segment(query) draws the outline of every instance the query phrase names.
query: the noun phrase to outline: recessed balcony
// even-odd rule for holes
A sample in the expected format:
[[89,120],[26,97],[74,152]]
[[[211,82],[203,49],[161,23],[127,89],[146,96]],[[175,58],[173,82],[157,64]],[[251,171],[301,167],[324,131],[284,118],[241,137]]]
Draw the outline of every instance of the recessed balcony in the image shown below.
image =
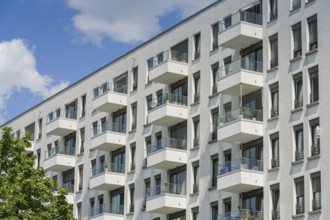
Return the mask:
[[263,212],[261,211],[252,210],[248,209],[240,209],[242,210],[238,210],[230,212],[225,212],[222,214],[218,215],[218,220],[256,220],[263,220]]
[[229,143],[245,143],[253,140],[259,138],[263,137],[263,119],[262,110],[259,110],[241,107],[241,108],[236,109],[219,116],[219,124],[217,138],[218,136],[218,141],[221,141]]
[[165,138],[147,146],[147,167],[150,167],[158,169],[165,169],[167,170],[187,164],[187,140],[182,140],[171,138]]
[[49,135],[64,136],[76,131],[77,129],[77,117],[76,112],[57,109],[57,110],[49,114],[48,115],[46,127],[46,131],[47,135]]
[[188,115],[187,104],[187,97],[185,96],[179,96],[175,94],[168,94],[161,96],[156,99],[152,102],[151,103],[149,107],[148,122],[151,124],[159,125],[162,126],[169,127],[187,120]]
[[234,14],[226,18],[219,23],[219,28],[218,41],[220,46],[226,48],[236,49],[240,49],[245,48],[262,40],[263,35],[262,26],[262,15],[249,12],[245,11],[241,11]]
[[236,193],[240,193],[249,191],[254,190],[260,188],[264,186],[263,181],[264,177],[263,172],[263,162],[260,160],[249,158],[240,158],[235,160],[229,161],[219,166],[219,175],[217,181],[217,187],[219,191],[223,191]]
[[114,83],[105,83],[98,87],[93,90],[94,97],[92,105],[94,110],[102,112],[113,112],[118,110],[127,106],[127,85],[120,84]]
[[108,191],[112,190],[125,186],[125,165],[123,164],[111,163],[113,164],[105,165],[101,165],[96,168],[92,168],[92,174],[90,180],[90,187],[91,189]]
[[45,155],[44,166],[45,170],[48,170],[58,172],[62,172],[75,167],[76,160],[75,153],[75,148],[73,147],[66,147],[56,146],[56,147],[49,149],[45,151]]
[[99,127],[96,127],[92,129],[93,136],[91,140],[91,148],[89,149],[95,150],[108,151],[112,151],[117,149],[126,145],[126,126],[127,125],[123,124],[107,123],[109,124],[103,124]]
[[168,184],[160,185],[153,188],[147,190],[147,192],[146,211],[149,212],[161,214],[168,214],[184,210],[187,208],[187,199],[185,190],[183,185],[178,184],[174,184],[170,183]]
[[263,76],[262,74],[263,70],[263,66],[262,62],[254,60],[250,60],[246,58],[242,58],[226,65],[220,68],[219,69],[218,91],[224,94],[235,96],[245,95],[260,89],[263,87]]
[[109,205],[103,204],[89,210],[89,219],[98,220],[123,220],[125,219],[123,215],[124,213],[124,207],[123,205],[111,204]]
[[159,54],[155,57],[152,58],[152,63],[150,60],[149,69],[149,81],[158,83],[169,84],[176,82],[187,77],[188,77],[188,54],[176,51],[166,51]]

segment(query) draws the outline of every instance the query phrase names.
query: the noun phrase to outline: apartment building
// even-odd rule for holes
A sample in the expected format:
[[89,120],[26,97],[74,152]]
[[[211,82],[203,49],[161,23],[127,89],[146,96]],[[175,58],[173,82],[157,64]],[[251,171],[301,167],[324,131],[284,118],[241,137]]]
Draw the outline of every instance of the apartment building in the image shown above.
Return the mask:
[[330,119],[329,108],[330,98],[327,94],[327,83],[330,79],[326,74],[330,68],[330,26],[328,22],[329,0],[224,0],[216,2],[82,79],[3,125],[12,127],[16,138],[28,131],[32,134],[32,147],[26,151],[37,155],[36,166],[45,167],[48,176],[69,190],[68,201],[72,203],[75,216],[79,219],[104,220],[190,220],[283,219],[330,219],[329,201],[330,185],[326,183],[330,175],[330,162],[325,158],[330,158]]

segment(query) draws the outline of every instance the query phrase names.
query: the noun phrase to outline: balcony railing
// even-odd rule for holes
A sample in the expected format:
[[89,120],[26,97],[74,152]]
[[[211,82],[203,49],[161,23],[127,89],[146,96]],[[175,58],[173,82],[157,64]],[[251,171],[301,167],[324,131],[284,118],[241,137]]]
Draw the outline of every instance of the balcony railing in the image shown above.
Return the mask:
[[293,56],[294,58],[299,57],[302,55],[302,49],[301,48],[297,48],[293,50]]
[[313,91],[310,93],[310,103],[313,103],[319,101],[319,91],[317,90]]
[[111,123],[104,123],[97,127],[92,128],[92,133],[93,137],[95,137],[105,133],[109,131],[110,132],[126,133],[126,126],[125,124]]
[[158,185],[152,188],[147,189],[147,199],[149,199],[160,196],[166,194],[167,194],[186,195],[185,186],[182,184],[166,183],[162,185]]
[[293,0],[292,3],[292,10],[295,10],[301,7],[301,0]]
[[300,214],[305,212],[305,208],[303,200],[301,201],[300,202],[296,204],[296,214]]
[[193,142],[193,146],[196,147],[200,145],[200,141],[199,137],[195,137],[197,138],[194,138]]
[[317,41],[315,42],[310,42],[309,45],[309,51],[312,51],[317,49],[318,47],[318,42]]
[[263,121],[263,117],[262,110],[253,109],[242,107],[237,109],[236,109],[219,116],[219,125],[221,126],[230,122],[242,119],[242,118],[247,119],[259,121]]
[[296,149],[295,153],[295,157],[296,161],[303,160],[304,158],[304,149]]
[[270,21],[272,21],[276,19],[277,19],[278,15],[277,10],[276,9],[272,9],[270,12]]
[[311,150],[311,154],[312,156],[319,155],[320,155],[320,144],[314,144],[313,146],[312,144]]
[[275,57],[270,60],[270,68],[273,68],[278,66],[278,56]]
[[49,149],[45,151],[45,160],[56,156],[59,154],[63,155],[67,155],[74,156],[75,154],[75,147],[71,147],[67,146],[67,147],[60,146],[56,146],[53,148]]
[[182,150],[186,150],[187,148],[187,140],[178,139],[172,138],[164,138],[160,140],[148,145],[147,148],[147,154],[149,155],[155,152],[162,150],[166,148],[178,149]]
[[271,108],[271,118],[273,118],[279,116],[279,111],[277,110],[280,110],[276,107],[272,107],[274,108]]
[[230,212],[226,212],[222,214],[218,215],[218,220],[234,220],[238,219],[247,220],[263,220],[263,213],[264,212],[260,211],[245,209],[240,209],[242,210],[238,210]]
[[[234,14],[229,18],[227,17],[226,19],[219,22],[219,31],[220,33],[230,28],[231,27],[236,25],[243,21],[244,22],[252,23],[253,24],[262,25],[262,16],[263,15],[245,11],[241,11]],[[231,20],[228,20],[229,19]]]
[[296,98],[294,101],[294,107],[295,109],[303,107],[303,97],[298,97],[300,98]]
[[199,191],[199,183],[195,183],[194,185],[193,183],[193,193],[198,193]]
[[174,94],[165,94],[163,95],[158,97],[151,102],[150,103],[148,108],[149,110],[150,111],[158,107],[167,104],[165,103],[170,103],[174,104],[187,106],[187,96],[180,95]]
[[317,210],[321,209],[321,192],[315,192],[313,198],[312,202],[312,206],[313,210]]
[[74,184],[73,184],[70,182],[65,182],[67,183],[63,183],[62,187],[67,189],[69,193],[74,193]]
[[49,123],[56,120],[60,118],[75,119],[77,119],[77,112],[73,110],[59,109],[56,110],[52,112],[47,115],[47,123]]
[[230,161],[226,162],[220,165],[219,166],[219,176],[220,176],[233,172],[240,170],[246,170],[263,171],[263,161],[261,160],[254,159],[250,158],[246,158],[242,157],[244,158],[240,158]]
[[99,206],[98,206],[94,208],[90,208],[89,213],[90,217],[92,217],[106,213],[116,214],[121,215],[123,215],[124,211],[124,207],[125,206],[116,204],[112,204],[108,205],[104,204]]
[[280,209],[278,208],[273,210],[272,211],[272,220],[275,220],[280,219]]
[[95,99],[109,92],[114,92],[118,93],[127,94],[127,85],[123,84],[115,83],[106,82],[100,86],[93,89],[93,91],[94,99]]
[[92,168],[91,170],[92,174],[91,176],[93,177],[97,175],[101,174],[105,172],[121,173],[125,173],[125,164],[116,163],[112,163],[110,164],[102,164],[98,166]]
[[272,169],[273,168],[279,167],[279,157],[273,157],[271,160]]
[[201,101],[200,100],[200,92],[196,92],[194,95],[194,103]]
[[242,58],[227,64],[224,66],[219,68],[219,75],[218,79],[220,80],[226,77],[240,72],[242,69],[260,73],[262,73],[263,69],[263,62],[254,60],[251,60],[247,58]]
[[149,62],[148,65],[148,69],[150,70],[164,63],[169,60],[172,60],[180,62],[187,63],[188,61],[188,53],[187,53],[176,51],[170,50],[172,51],[166,50],[168,51],[165,51],[152,58],[152,62]]

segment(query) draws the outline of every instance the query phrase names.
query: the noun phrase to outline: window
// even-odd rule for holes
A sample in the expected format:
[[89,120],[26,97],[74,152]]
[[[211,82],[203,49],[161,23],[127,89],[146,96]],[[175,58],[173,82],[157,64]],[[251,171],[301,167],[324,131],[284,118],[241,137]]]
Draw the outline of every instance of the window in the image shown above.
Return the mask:
[[25,128],[25,133],[29,133],[31,135],[30,140],[33,141],[35,140],[35,123],[33,123],[31,124],[26,127]]
[[103,133],[107,131],[108,129],[106,118],[107,117],[105,117],[101,119],[101,132]]
[[171,214],[169,214],[167,219],[170,220],[186,220],[186,218],[185,211],[181,211]]
[[135,142],[130,145],[131,153],[131,163],[130,170],[133,171],[135,170],[135,156],[136,148],[136,144]]
[[309,70],[310,89],[310,103],[313,103],[319,101],[319,85],[318,71],[318,67],[314,67],[310,69]]
[[211,139],[211,141],[215,141],[217,140],[217,136],[218,120],[219,117],[218,108],[216,108],[211,111],[212,123]]
[[63,181],[62,186],[67,189],[69,193],[73,193],[74,191],[74,181],[75,183],[74,177],[75,173],[74,172],[74,168],[71,169],[67,171],[63,172]]
[[280,193],[279,184],[273,184],[275,185],[271,185],[270,187],[272,199],[272,218],[273,220],[278,219],[280,219],[280,203],[279,205],[280,197]]
[[279,162],[279,137],[278,133],[274,134],[270,136],[272,150],[272,154],[271,165],[272,168],[279,167],[280,163]]
[[128,72],[127,72],[125,73],[124,73],[117,77],[113,79],[113,87],[114,85],[113,91],[119,93],[127,94],[127,84]]
[[218,77],[218,73],[219,65],[217,62],[215,65],[214,63],[211,67],[212,75],[212,94],[216,94],[218,91],[217,85]]
[[199,141],[200,137],[200,116],[197,116],[193,118],[193,124],[194,128],[193,126],[194,131],[193,136],[194,134],[193,147],[196,147],[200,145],[200,139]]
[[80,131],[80,149],[79,153],[84,153],[85,136],[85,128],[81,128]]
[[319,172],[311,174],[311,175],[312,191],[313,195],[312,200],[312,210],[317,210],[321,209],[321,179],[320,172]]
[[217,185],[218,168],[218,156],[217,154],[212,156],[211,155],[212,167],[212,174],[211,187],[216,187]]
[[98,211],[97,209],[98,213],[99,214],[103,213],[104,209],[104,200],[103,195],[99,195],[98,198]]
[[296,199],[296,214],[300,214],[305,212],[304,199],[304,177],[300,177],[293,180],[295,181]]
[[298,74],[297,74],[293,77],[294,83],[294,107],[295,109],[300,108],[303,106],[303,93],[302,86],[303,88],[302,74],[300,73]]
[[200,72],[196,73],[193,75],[194,81],[194,103],[199,102],[200,100],[200,73],[198,73]]
[[304,158],[304,139],[303,130],[303,126],[302,124],[300,125],[296,125],[298,126],[294,127],[295,133],[295,144],[296,144],[295,159],[296,161],[303,160]]
[[150,154],[151,152],[150,145],[151,147],[151,136],[149,136],[145,138],[145,145],[147,150],[147,154]]
[[86,95],[82,95],[84,96],[81,96],[81,117],[84,117],[86,114]]
[[161,175],[159,174],[154,177],[155,181],[155,195],[160,195],[161,193]]
[[95,209],[95,199],[94,198],[90,198],[90,216],[93,216],[97,214],[97,211]]
[[138,86],[138,67],[134,67],[136,68],[133,68],[132,75],[132,83],[133,81],[132,86],[132,91],[133,91],[137,90]]
[[317,16],[315,15],[307,19],[308,23],[309,39],[309,51],[310,51],[314,50],[318,48],[318,39],[317,22]]
[[124,187],[111,191],[110,192],[110,199],[111,209],[111,213],[116,214],[118,214],[123,215],[124,211]]
[[277,4],[277,0],[269,0],[270,12],[270,21],[272,21],[276,19],[277,19],[278,13]]
[[276,34],[269,37],[270,49],[270,68],[273,68],[278,66],[278,35]]
[[212,25],[212,50],[214,50],[218,48],[218,38],[219,28],[219,24],[218,22]]
[[77,202],[77,218],[78,220],[82,220],[82,205],[80,201],[78,204]]
[[270,112],[271,114],[271,118],[276,117],[279,115],[279,96],[278,83],[276,83],[271,85],[270,86],[271,103],[271,108]]
[[131,130],[135,130],[137,125],[137,104],[136,102],[132,104],[131,107],[132,119]]
[[77,98],[76,100],[65,106],[65,113],[66,113],[65,117],[71,119],[77,119]]
[[93,137],[97,136],[98,134],[98,122],[96,121],[92,123],[92,133]]
[[294,58],[298,57],[302,55],[302,43],[301,28],[301,24],[300,22],[292,26],[293,44],[293,58]]
[[126,108],[124,108],[117,111],[118,112],[113,112],[113,120],[112,118],[113,126],[113,131],[123,133],[127,132],[126,131],[126,121],[127,117]]
[[98,173],[95,172],[97,172],[96,167],[96,160],[95,159],[91,161],[91,164],[92,176],[94,176]]
[[199,220],[199,207],[196,207],[192,208],[192,219],[195,220]]
[[201,46],[201,34],[199,33],[197,34],[195,34],[194,37],[194,59],[198,59],[200,58]]
[[292,10],[295,10],[300,8],[301,6],[301,0],[292,0]]
[[311,140],[312,144],[311,149],[311,156],[320,155],[320,132],[319,119],[315,119],[310,121]]
[[38,137],[37,137],[39,141],[42,137],[42,127],[43,121],[41,117],[39,120],[38,118]]
[[216,201],[214,202],[213,202],[209,205],[211,205],[211,220],[217,220],[218,216],[218,202]]
[[132,183],[129,187],[130,202],[129,211],[130,213],[134,212],[134,208],[135,192],[135,185],[133,184]]
[[152,107],[152,95],[148,95],[146,98],[146,102],[147,110],[150,111]]
[[37,151],[37,168],[41,167],[40,166],[41,155],[41,151],[39,148]]
[[150,182],[150,178],[148,178],[144,180],[145,186],[145,198],[142,210],[145,210],[146,206],[146,199],[150,197],[150,186],[151,188]]
[[226,217],[230,217],[231,213],[230,213],[232,208],[230,207],[232,207],[231,198],[225,198],[227,199],[223,199],[223,203],[224,211]]
[[192,163],[193,173],[193,193],[198,193],[199,191],[199,176],[200,178],[199,169],[199,161],[194,162]]
[[79,178],[78,176],[79,180],[78,189],[79,191],[82,190],[83,186],[83,165],[80,165],[78,168],[79,172],[78,170]]

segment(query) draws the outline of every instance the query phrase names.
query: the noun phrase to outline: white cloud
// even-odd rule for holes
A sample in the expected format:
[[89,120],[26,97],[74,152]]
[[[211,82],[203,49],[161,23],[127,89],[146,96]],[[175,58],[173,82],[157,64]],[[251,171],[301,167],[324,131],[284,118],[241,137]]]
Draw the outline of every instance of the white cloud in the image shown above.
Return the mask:
[[20,39],[16,39],[9,41],[4,41],[0,42],[0,125],[5,121],[4,114],[6,110],[6,104],[10,97],[13,92],[18,91],[22,89],[26,89],[33,94],[46,98],[54,94],[59,91],[68,86],[68,82],[61,82],[54,85],[53,80],[50,76],[46,75],[42,75],[37,71],[36,66],[36,60],[33,53],[33,49],[29,48],[27,44],[24,40]]
[[99,45],[102,43],[103,38],[110,38],[117,42],[130,43],[145,41],[156,34],[160,32],[159,17],[175,10],[179,12],[181,17],[184,18],[209,4],[215,0],[129,0],[68,0],[69,7],[77,10],[77,14],[72,18],[74,27],[83,33],[85,39]]

